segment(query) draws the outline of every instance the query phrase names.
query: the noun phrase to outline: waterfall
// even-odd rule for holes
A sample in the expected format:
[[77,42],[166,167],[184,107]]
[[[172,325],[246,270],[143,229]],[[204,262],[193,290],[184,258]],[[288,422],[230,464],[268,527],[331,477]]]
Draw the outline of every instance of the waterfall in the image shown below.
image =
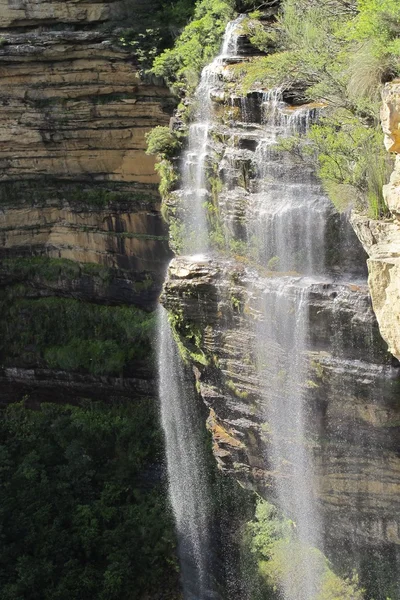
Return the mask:
[[[184,253],[191,255],[170,273],[183,284],[173,296],[171,306],[200,329],[201,342],[193,341],[194,346],[211,354],[204,369],[195,364],[202,396],[215,416],[214,440],[218,462],[247,486],[259,489],[283,512],[292,530],[280,541],[284,567],[279,575],[279,597],[283,600],[317,600],[322,594],[327,565],[323,556],[328,536],[322,513],[326,499],[318,488],[323,469],[335,471],[343,449],[333,435],[332,450],[317,439],[330,416],[325,414],[328,399],[317,396],[317,392],[347,396],[347,404],[353,403],[347,382],[358,358],[352,354],[354,345],[362,347],[373,319],[365,295],[365,326],[353,332],[351,301],[345,295],[364,273],[356,264],[360,260],[342,220],[336,213],[309,165],[280,150],[281,142],[294,134],[304,134],[318,116],[319,106],[289,106],[279,88],[239,98],[224,90],[226,63],[240,60],[238,45],[239,18],[228,25],[219,56],[203,70],[195,98],[195,118],[189,129],[188,145],[182,161],[182,181],[178,211],[184,230]],[[206,600],[215,597],[206,468],[196,427],[196,398],[164,313],[159,309],[159,360],[161,410],[166,446],[171,501],[177,525],[185,600]],[[220,124],[212,97],[225,102],[227,118]],[[210,212],[218,212],[220,236],[216,244]],[[327,384],[321,374],[325,358],[332,374]],[[210,173],[219,178],[217,190],[210,190]],[[245,365],[240,365],[242,344],[246,351]],[[347,340],[340,340],[335,329],[343,330]],[[340,361],[343,354],[345,365],[341,382]],[[363,438],[358,445],[367,447],[371,440]],[[328,324],[329,317],[344,321]],[[314,355],[318,355],[316,367],[312,365]],[[320,415],[313,413],[317,402]],[[313,331],[312,318],[317,324]]]
[[189,126],[188,148],[183,157],[182,172],[182,201],[181,210],[183,214],[184,232],[184,253],[203,253],[208,251],[210,246],[209,241],[206,204],[210,199],[210,195],[207,189],[206,171],[210,128],[212,124],[213,115],[210,95],[212,90],[218,88],[224,60],[231,56],[235,56],[237,52],[237,28],[244,16],[240,16],[236,20],[229,23],[225,32],[220,53],[211,64],[204,67],[194,99],[196,108],[193,123]]
[[282,584],[285,600],[310,600],[315,598],[319,590],[320,576],[320,564],[312,560],[310,548],[321,547],[320,524],[315,499],[315,485],[312,458],[306,445],[308,416],[304,399],[307,370],[304,353],[308,334],[308,286],[297,287],[296,282],[288,278],[276,277],[267,282],[264,292],[262,308],[264,317],[256,329],[257,353],[261,378],[265,421],[268,425],[268,436],[265,448],[265,458],[275,474],[275,496],[277,504],[293,522],[297,543],[287,547],[285,560],[297,564],[298,573],[295,583],[292,579],[293,573],[289,571],[283,578]]
[[[201,434],[201,419],[196,408],[196,400],[193,388],[193,382],[183,364],[165,310],[161,306],[158,311],[158,363],[161,422],[164,431],[170,498],[176,525],[184,600],[211,600],[218,597],[214,590],[210,525],[209,497],[204,452]],[[200,82],[195,97],[197,107],[195,119],[189,129],[188,148],[183,158],[182,179],[183,220],[185,231],[185,252],[205,253],[209,247],[205,204],[208,198],[206,175],[207,148],[212,117],[211,91],[218,83],[218,71],[225,58],[237,52],[237,27],[243,16],[228,24],[224,37],[220,54],[212,63],[203,69]]]
[[250,198],[246,219],[249,239],[257,240],[256,254],[259,262],[267,267],[270,260],[274,262],[280,272],[296,271],[301,273],[314,274],[323,272],[325,267],[325,227],[327,216],[331,210],[331,204],[321,191],[321,187],[308,167],[303,164],[300,169],[291,159],[284,156],[277,148],[280,139],[287,137],[293,133],[296,127],[298,131],[309,125],[311,117],[306,109],[296,109],[288,116],[281,107],[282,103],[279,90],[277,94],[264,95],[263,104],[264,123],[262,136],[255,153],[255,160],[257,172],[257,190]]
[[[275,277],[265,282],[263,298],[263,318],[256,329],[257,350],[264,402],[264,417],[272,431],[265,449],[265,459],[277,474],[274,495],[279,506],[292,519],[299,542],[305,548],[320,546],[319,518],[315,506],[312,459],[305,445],[307,416],[304,404],[304,388],[306,377],[304,354],[308,333],[308,287],[289,277]],[[282,161],[275,148],[280,138],[309,125],[312,115],[302,108],[298,114],[286,114],[280,90],[271,90],[262,97],[262,126],[254,157],[258,184],[249,199],[246,217],[248,240],[257,240],[257,261],[269,268],[274,261],[274,270],[311,274],[324,269],[324,224],[329,203],[322,195],[318,185],[309,172],[304,171],[301,178],[292,179],[292,164]],[[168,323],[165,310],[159,309],[159,359],[161,414],[165,435],[170,495],[177,528],[185,598],[205,599],[211,586],[209,575],[210,544],[207,487],[201,449],[196,439],[195,402]],[[180,209],[185,231],[184,252],[204,256],[211,248],[206,203],[211,200],[206,175],[210,141],[214,120],[211,92],[221,88],[224,61],[238,53],[236,32],[242,16],[227,26],[220,54],[212,63],[203,69],[195,98],[196,110],[194,120],[189,129],[188,146],[183,158]],[[293,582],[288,579],[281,582],[285,600],[311,600],[318,593],[319,571],[306,550],[300,561],[299,577],[293,592]],[[240,101],[244,126],[250,121],[251,109],[247,110],[246,98]],[[289,549],[286,560],[293,560]],[[249,243],[249,254],[255,254]],[[235,188],[233,179],[228,187]]]
[[297,565],[295,579],[291,570],[283,573],[281,585],[285,600],[313,600],[319,595],[321,584],[321,563],[315,549],[322,549],[321,521],[316,502],[316,485],[311,441],[309,437],[309,424],[312,419],[306,405],[307,371],[306,353],[309,334],[309,290],[316,277],[325,275],[325,228],[331,206],[311,172],[306,168],[299,168],[291,157],[285,158],[277,148],[279,140],[308,128],[313,116],[306,108],[294,109],[288,114],[279,89],[263,96],[263,130],[255,154],[257,177],[254,192],[250,196],[246,218],[248,239],[257,241],[256,255],[258,263],[271,271],[277,271],[276,276],[265,278],[262,308],[262,318],[255,328],[257,344],[256,350],[262,387],[263,413],[269,432],[265,446],[265,458],[275,475],[274,492],[277,504],[292,521],[295,532],[294,540],[286,546],[284,561]]
[[176,524],[182,580],[185,600],[207,600],[213,597],[210,592],[211,588],[210,540],[207,480],[201,435],[201,418],[196,409],[196,400],[194,396],[193,381],[185,369],[170,327],[166,310],[160,306],[157,314],[158,334],[158,363],[161,422],[164,431],[170,499]]

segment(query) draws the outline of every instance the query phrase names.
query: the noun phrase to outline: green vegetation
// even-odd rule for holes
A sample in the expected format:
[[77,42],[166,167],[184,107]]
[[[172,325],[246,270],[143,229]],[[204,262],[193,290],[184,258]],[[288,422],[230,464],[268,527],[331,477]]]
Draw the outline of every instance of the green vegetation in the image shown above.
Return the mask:
[[163,599],[176,600],[178,583],[173,524],[164,489],[149,472],[160,460],[162,445],[160,433],[154,425],[157,421],[156,410],[150,400],[136,401],[125,404],[107,406],[95,403],[77,407],[42,404],[39,410],[29,410],[21,404],[11,405],[4,411],[0,420],[1,489],[0,510],[1,545],[0,550],[0,583],[2,600],[69,600],[83,598],[90,600],[141,600],[146,597],[156,597],[163,589]]
[[296,524],[289,520],[284,518],[274,506],[263,500],[259,500],[256,511],[254,520],[249,523],[245,535],[245,544],[250,550],[257,564],[257,571],[254,575],[258,580],[258,587],[261,592],[256,598],[267,597],[273,599],[282,597],[279,592],[284,581],[286,589],[290,587],[292,596],[301,595],[304,564],[313,565],[313,570],[318,574],[319,584],[310,600],[363,600],[363,591],[359,588],[357,575],[353,574],[348,578],[341,578],[333,572],[329,563],[322,553],[315,548],[308,547],[300,543],[296,536]]
[[150,155],[156,155],[161,160],[171,158],[175,155],[180,147],[179,138],[177,133],[173,131],[168,127],[162,126],[157,126],[148,133],[146,135],[147,148],[146,153]]
[[274,53],[231,67],[242,93],[247,93],[250,89],[278,87],[299,89],[305,99],[325,104],[324,116],[310,131],[305,140],[300,138],[283,142],[284,149],[297,152],[302,159],[318,165],[319,174],[328,193],[340,211],[352,204],[376,218],[384,217],[387,211],[382,194],[382,186],[387,180],[393,164],[383,148],[383,137],[379,122],[380,88],[382,84],[400,73],[400,45],[399,32],[400,6],[397,0],[345,0],[295,0],[284,0],[276,27],[262,31],[262,24],[253,18],[244,23],[245,30],[252,35],[252,42],[264,51],[273,43],[276,48]]
[[167,48],[171,47],[182,29],[194,14],[194,0],[153,0],[150,11],[148,5],[132,0],[122,0],[114,18],[113,29],[117,26],[117,41],[124,47],[131,50],[144,73],[150,69],[155,57]]
[[162,210],[162,215],[165,221],[169,223],[170,229],[169,236],[171,249],[179,253],[182,241],[179,231],[181,224],[180,220],[176,218],[176,211],[174,206],[168,203],[171,197],[171,193],[175,188],[179,180],[179,175],[174,160],[181,146],[181,133],[171,130],[167,127],[157,126],[146,135],[147,147],[146,153],[157,157],[155,168],[160,177],[159,191],[163,201]]
[[60,278],[70,280],[76,279],[84,275],[88,275],[92,277],[98,277],[105,282],[110,281],[112,274],[112,269],[104,266],[93,263],[78,263],[74,261],[66,259],[58,259],[46,257],[17,257],[19,258],[2,259],[0,267],[0,271],[6,274],[15,281],[24,281],[36,278],[42,278],[47,281],[58,281]]
[[172,49],[168,49],[155,59],[152,70],[155,75],[162,76],[178,95],[187,95],[193,92],[198,83],[201,69],[213,59],[219,49],[226,24],[234,15],[234,3],[229,0],[199,0],[195,7],[194,18],[184,29]]
[[112,307],[95,305],[71,299],[55,298],[28,299],[23,297],[28,290],[15,286],[0,295],[1,318],[0,323],[0,362],[4,365],[28,367],[38,366],[85,372],[95,375],[109,374],[114,375],[128,374],[133,360],[150,360],[152,353],[150,338],[154,323],[154,316],[134,307]]
[[171,325],[173,334],[182,360],[188,365],[191,361],[200,364],[207,367],[209,363],[209,357],[202,351],[203,341],[203,332],[199,325],[195,324],[183,319],[183,315],[181,311],[176,311],[174,312],[169,312],[168,318]]
[[157,202],[158,198],[156,194],[134,192],[126,189],[126,186],[113,182],[107,182],[106,188],[104,184],[86,183],[77,184],[49,179],[44,180],[33,180],[0,182],[0,204],[13,205],[27,203],[31,205],[41,205],[54,202],[58,204],[65,201],[74,204],[84,205],[91,208],[104,208],[108,203],[119,202],[133,203],[140,202]]
[[243,399],[247,399],[249,395],[249,394],[246,390],[241,391],[239,390],[233,381],[229,379],[225,382],[227,387],[233,392],[236,397]]

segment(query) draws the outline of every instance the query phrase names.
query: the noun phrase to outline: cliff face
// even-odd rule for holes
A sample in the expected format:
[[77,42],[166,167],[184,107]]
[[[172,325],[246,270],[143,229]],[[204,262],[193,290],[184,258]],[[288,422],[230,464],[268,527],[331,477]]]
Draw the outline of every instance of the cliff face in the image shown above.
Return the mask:
[[[372,302],[366,279],[365,263],[367,256],[346,219],[339,216],[306,166],[274,149],[274,130],[265,132],[266,118],[276,127],[306,127],[313,117],[309,107],[297,107],[255,91],[244,98],[232,98],[221,93],[213,93],[213,121],[207,148],[206,171],[209,175],[208,201],[213,207],[208,216],[211,235],[229,246],[224,251],[176,258],[171,262],[162,298],[179,339],[182,353],[192,365],[199,392],[209,410],[208,426],[212,434],[214,455],[221,468],[245,485],[279,504],[275,491],[287,478],[295,478],[296,461],[274,456],[274,431],[269,418],[281,399],[288,413],[295,411],[293,397],[301,397],[305,408],[305,444],[314,464],[318,510],[323,522],[325,551],[337,564],[347,553],[358,556],[361,571],[368,572],[369,556],[395,557],[400,543],[399,501],[400,465],[398,450],[399,418],[399,364],[387,351],[382,315],[377,305],[378,295],[387,293],[372,269],[385,267],[397,286],[389,252],[385,254],[386,263],[370,254],[369,265]],[[369,253],[382,229],[382,241],[396,222],[375,222],[353,218],[353,225],[359,235],[363,226],[377,237],[363,248]],[[175,192],[168,202],[178,210],[183,193]],[[299,391],[297,374],[291,379],[291,362],[304,377]],[[303,344],[295,344],[296,329],[304,334]],[[215,227],[215,213],[218,217],[221,235]],[[287,442],[296,451],[294,437]],[[280,386],[290,393],[278,395]],[[389,298],[383,310],[389,310]]]
[[[149,311],[154,307],[170,252],[167,243],[167,232],[160,215],[160,201],[157,190],[158,180],[154,170],[154,159],[145,154],[145,134],[154,126],[167,124],[174,103],[167,89],[157,81],[142,80],[135,58],[115,43],[110,20],[116,16],[119,6],[117,2],[89,2],[70,0],[63,2],[11,2],[7,0],[0,5],[0,100],[2,107],[0,118],[0,285],[5,296],[22,283],[28,288],[18,296],[34,299],[55,296],[106,304],[132,304]],[[94,269],[79,268],[66,276],[65,260],[80,264],[92,263]],[[53,276],[34,266],[39,258],[52,264]],[[25,266],[22,270],[15,267],[22,258]],[[61,260],[56,277],[54,263]],[[32,374],[27,374],[27,380],[32,382]]]
[[[376,547],[387,544],[399,544],[398,504],[400,463],[397,451],[399,412],[398,403],[399,385],[397,370],[390,365],[371,305],[367,285],[344,283],[312,284],[309,295],[310,336],[303,359],[307,370],[305,389],[309,426],[307,435],[317,466],[319,504],[324,518],[329,524],[330,543],[346,545],[350,535],[355,545]],[[265,449],[270,433],[264,410],[264,382],[255,356],[257,340],[256,331],[263,319],[262,301],[274,281],[234,262],[207,260],[199,263],[184,257],[175,259],[171,264],[163,298],[164,305],[176,316],[175,325],[194,364],[200,392],[210,411],[208,425],[213,435],[215,456],[222,469],[232,474],[244,484],[270,498],[273,479],[288,476],[283,472],[270,471]],[[295,276],[285,287],[294,307],[297,287],[303,284]],[[264,338],[266,356],[279,352],[273,340]]]
[[384,186],[384,194],[391,217],[381,221],[376,221],[354,214],[352,220],[354,228],[368,255],[369,284],[374,310],[376,314],[382,336],[388,344],[390,350],[396,357],[400,359],[400,317],[399,313],[400,293],[400,145],[400,133],[399,127],[400,119],[400,83],[395,81],[386,85],[383,92],[383,101],[381,115],[382,126],[385,134],[385,145],[388,151],[396,154],[395,168],[388,184]]

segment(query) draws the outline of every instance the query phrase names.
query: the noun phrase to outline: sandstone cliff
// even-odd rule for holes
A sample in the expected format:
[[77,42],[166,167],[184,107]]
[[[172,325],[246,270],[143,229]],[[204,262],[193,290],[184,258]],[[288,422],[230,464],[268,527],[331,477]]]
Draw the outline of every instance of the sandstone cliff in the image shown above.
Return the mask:
[[[0,282],[3,297],[22,284],[29,288],[16,297],[40,298],[56,296],[106,304],[133,304],[148,310],[153,308],[159,293],[166,263],[171,255],[167,241],[167,232],[160,215],[160,202],[153,158],[145,155],[145,135],[152,127],[168,123],[174,102],[169,92],[159,81],[141,79],[135,57],[116,44],[110,20],[116,16],[118,2],[88,2],[75,0],[38,2],[5,1],[0,5],[0,100],[2,107],[0,121]],[[49,261],[61,261],[57,276],[49,277],[43,268],[26,268],[32,256]],[[65,260],[82,265],[90,263],[99,267],[90,272],[86,267],[65,275]],[[3,381],[23,380],[23,372],[13,373],[3,373]],[[15,266],[20,258],[25,261],[23,273]],[[27,372],[27,388],[32,387],[33,375]],[[58,381],[68,381],[68,376],[57,376]]]
[[[310,107],[294,107],[285,95],[277,110],[272,94],[267,101],[261,92],[253,92],[245,98],[233,98],[223,93],[213,93],[215,118],[207,147],[208,200],[213,208],[209,215],[211,234],[219,244],[226,244],[223,252],[216,250],[206,255],[176,257],[171,263],[162,298],[178,337],[182,354],[193,367],[198,390],[209,411],[208,426],[212,434],[214,455],[221,468],[265,497],[277,501],[274,492],[281,481],[294,476],[294,462],[282,460],[277,469],[271,458],[274,433],[266,416],[266,405],[277,401],[271,397],[288,376],[291,360],[306,374],[300,394],[305,399],[307,428],[304,442],[313,457],[317,482],[317,503],[325,525],[325,551],[337,564],[346,554],[359,556],[361,572],[365,575],[379,556],[391,561],[400,547],[398,434],[399,428],[399,369],[380,334],[379,326],[387,342],[371,273],[374,266],[373,254],[369,258],[370,280],[374,312],[367,283],[365,265],[367,257],[345,217],[340,217],[323,193],[313,174],[293,157],[284,158],[270,146],[273,132],[265,138],[263,111],[266,103],[272,123],[283,123],[273,111],[281,110],[303,128],[310,120]],[[285,345],[290,336],[275,321],[278,313],[288,329],[296,327],[294,315],[298,314],[299,299],[307,304],[306,318],[308,331],[300,357],[296,355],[298,348]],[[396,221],[374,222],[353,218],[353,225],[358,234],[363,223],[387,244],[389,227],[397,228]],[[286,247],[276,251],[277,243],[268,255],[266,229],[277,214]],[[319,241],[318,218],[323,211],[325,223],[318,257],[304,257],[305,243]],[[170,195],[168,203],[177,214],[183,195],[178,191]],[[314,263],[313,278],[304,277],[304,272],[295,265]],[[283,369],[276,374],[271,366],[277,356],[284,356]],[[271,292],[282,312],[268,312]],[[291,184],[295,189],[292,195],[285,193]],[[398,285],[391,267],[393,287]],[[260,193],[264,181],[269,191]],[[289,257],[288,266],[282,263],[283,256]],[[221,229],[215,227],[215,213]],[[372,244],[363,244],[369,253]]]
[[389,182],[384,188],[384,195],[391,215],[388,219],[376,221],[354,214],[352,220],[355,230],[368,254],[369,284],[374,309],[379,323],[381,334],[388,344],[390,350],[396,357],[400,359],[400,314],[399,310],[400,300],[400,154],[399,131],[400,115],[400,84],[397,80],[384,86],[381,116],[382,125],[385,136],[385,145],[388,151],[397,154],[395,168]]

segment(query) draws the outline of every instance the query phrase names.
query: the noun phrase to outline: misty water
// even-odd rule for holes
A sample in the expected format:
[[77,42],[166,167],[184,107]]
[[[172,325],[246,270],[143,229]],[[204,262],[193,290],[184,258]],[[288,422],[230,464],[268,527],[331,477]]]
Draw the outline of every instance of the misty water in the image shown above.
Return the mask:
[[[157,321],[159,334],[158,345],[159,394],[161,410],[161,420],[165,441],[170,499],[176,523],[184,600],[211,600],[216,597],[210,548],[211,528],[206,471],[201,434],[201,419],[197,411],[193,383],[178,351],[166,311],[160,306]],[[236,31],[242,16],[227,26],[220,53],[210,66],[204,67],[195,98],[197,108],[194,121],[189,127],[188,148],[183,158],[182,171],[182,205],[184,217],[185,239],[184,251],[194,254],[207,252],[210,248],[205,204],[208,196],[205,168],[209,138],[209,129],[212,122],[212,105],[210,97],[211,90],[218,80],[218,71],[225,57],[236,54]]]

